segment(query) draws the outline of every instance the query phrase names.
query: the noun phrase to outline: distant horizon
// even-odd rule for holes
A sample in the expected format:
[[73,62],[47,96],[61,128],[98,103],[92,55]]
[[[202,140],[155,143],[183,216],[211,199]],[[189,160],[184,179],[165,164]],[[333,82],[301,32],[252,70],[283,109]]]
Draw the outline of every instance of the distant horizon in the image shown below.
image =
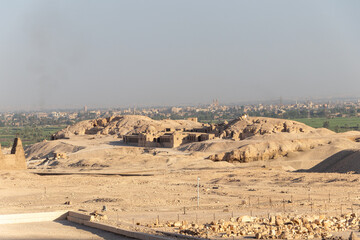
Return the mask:
[[[79,111],[83,110],[85,106],[87,107],[88,111],[95,110],[104,110],[127,109],[135,109],[133,108],[142,109],[160,108],[183,107],[204,107],[210,105],[212,101],[206,103],[188,104],[162,105],[146,105],[114,106],[94,106],[86,105],[82,106],[67,107],[58,107],[39,109],[11,109],[7,110],[3,109],[0,109],[0,113],[11,112],[40,112],[63,111]],[[354,102],[360,100],[360,97],[347,97],[338,97],[316,98],[292,99],[281,98],[284,105],[288,104],[301,103],[305,103],[309,101],[320,104],[324,104],[328,102]],[[230,106],[253,105],[262,104],[266,105],[271,104],[280,104],[280,98],[276,99],[272,99],[251,101],[247,101],[235,103],[226,103],[220,101],[222,100],[218,98],[220,106]]]

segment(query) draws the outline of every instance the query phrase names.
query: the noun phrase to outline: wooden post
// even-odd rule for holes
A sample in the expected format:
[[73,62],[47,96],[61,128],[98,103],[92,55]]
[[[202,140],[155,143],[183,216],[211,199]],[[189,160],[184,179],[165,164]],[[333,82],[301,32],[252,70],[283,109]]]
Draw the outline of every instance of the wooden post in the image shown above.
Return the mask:
[[186,207],[184,207],[183,209],[183,213],[185,216],[186,212]]

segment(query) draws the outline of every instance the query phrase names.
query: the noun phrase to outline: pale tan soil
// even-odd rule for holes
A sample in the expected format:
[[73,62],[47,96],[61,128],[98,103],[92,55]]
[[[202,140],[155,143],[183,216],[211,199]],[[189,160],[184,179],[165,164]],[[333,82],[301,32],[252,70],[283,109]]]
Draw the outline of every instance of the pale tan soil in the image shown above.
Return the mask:
[[[35,145],[27,149],[29,171],[0,172],[0,214],[62,210],[76,210],[80,209],[90,212],[96,210],[100,211],[105,204],[109,223],[132,227],[137,221],[142,225],[153,224],[156,218],[160,218],[160,222],[180,220],[203,223],[222,218],[227,220],[232,216],[248,215],[263,216],[279,214],[288,215],[318,214],[335,215],[352,211],[360,213],[360,192],[359,188],[360,174],[335,173],[340,169],[344,173],[353,171],[357,157],[360,144],[353,140],[360,136],[360,132],[351,132],[338,134],[321,129],[300,134],[284,133],[251,137],[243,141],[219,140],[189,144],[178,149],[130,147],[122,144],[116,136],[90,135],[78,136]],[[231,163],[224,161],[214,161],[207,159],[210,155],[229,151],[250,145],[261,146],[265,149],[280,141],[290,141],[300,139],[306,143],[313,142],[321,142],[316,147],[300,149],[274,159],[244,163]],[[355,155],[351,160],[336,158],[337,162],[344,161],[348,164],[331,168],[334,173],[320,173],[294,172],[294,170],[311,168],[326,159],[334,159],[334,154],[351,148]],[[69,158],[47,161],[42,157],[63,150]],[[91,173],[92,175],[68,175],[38,176],[35,172]],[[118,173],[151,174],[148,176],[93,175],[96,173]],[[197,209],[197,180],[200,176],[200,207]],[[34,157],[40,157],[40,160],[29,160]],[[72,205],[65,205],[65,201],[70,201]],[[322,167],[318,172],[326,170]]]
[[[208,222],[215,218],[229,219],[232,215],[236,216],[243,215],[263,216],[269,214],[329,214],[333,215],[353,211],[359,213],[360,197],[358,186],[360,179],[360,175],[329,173],[296,173],[274,168],[248,167],[231,167],[211,169],[171,171],[165,172],[158,171],[156,176],[129,177],[111,176],[39,176],[29,173],[19,172],[1,173],[1,193],[0,214],[62,210],[74,210],[83,209],[89,212],[102,209],[105,204],[107,208],[106,213],[112,223],[123,222],[130,224],[134,221],[143,224],[152,224],[159,215],[160,222],[180,220]],[[201,177],[200,198],[200,209],[196,208],[196,183],[197,177]],[[63,205],[67,201],[71,201],[71,206]],[[182,214],[185,206],[186,215]],[[292,199],[292,203],[284,202]]]

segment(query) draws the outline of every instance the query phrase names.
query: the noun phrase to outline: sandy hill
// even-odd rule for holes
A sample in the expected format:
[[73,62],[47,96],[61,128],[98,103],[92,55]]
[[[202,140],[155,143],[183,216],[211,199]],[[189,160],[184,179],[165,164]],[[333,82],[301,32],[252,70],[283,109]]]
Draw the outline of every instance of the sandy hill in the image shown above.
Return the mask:
[[278,133],[282,132],[291,133],[307,133],[315,129],[311,127],[299,122],[288,120],[271,118],[259,117],[241,117],[236,119],[235,119],[224,125],[224,130],[226,135],[235,135],[241,139],[244,139],[253,136],[258,135],[262,135]]
[[52,138],[57,139],[70,138],[71,136],[78,135],[92,135],[96,134],[105,135],[117,135],[121,136],[123,135],[141,132],[145,131],[149,126],[153,126],[157,131],[162,131],[167,128],[180,129],[186,128],[185,129],[200,127],[203,125],[200,123],[187,120],[154,120],[150,118],[145,116],[133,115],[125,115],[123,116],[115,116],[108,118],[103,118],[92,120],[88,120],[82,121],[74,125],[68,127],[54,134]]
[[231,138],[234,140],[217,140],[191,143],[178,148],[179,150],[189,152],[195,151],[206,152],[210,154],[208,158],[215,161],[240,162],[244,162],[261,161],[275,159],[281,157],[285,157],[294,152],[302,152],[320,147],[331,143],[330,137],[337,134],[329,130],[325,129],[315,129],[302,123],[289,120],[260,117],[241,117],[219,126],[223,131],[222,136],[225,138]]
[[333,155],[327,158],[323,161],[306,171],[309,172],[318,172],[322,173],[329,172],[346,173],[350,172],[355,173],[360,173],[360,149],[346,149],[348,150],[344,150],[340,151]]
[[42,158],[50,158],[54,156],[54,153],[73,153],[85,148],[86,147],[80,146],[78,146],[71,144],[58,141],[43,141],[45,142],[36,143],[29,146],[25,148],[25,154],[28,159],[30,159],[35,158],[33,159]]
[[[330,165],[337,168],[345,164],[342,158],[338,158],[337,152],[348,149],[360,149],[360,132],[351,132],[338,134],[326,129],[315,129],[301,123],[287,120],[257,117],[238,118],[232,121],[217,125],[216,128],[221,138],[206,141],[189,143],[175,149],[163,148],[145,148],[129,146],[123,143],[117,136],[145,131],[149,126],[153,126],[157,131],[162,131],[166,128],[181,129],[199,128],[203,124],[186,120],[153,120],[144,116],[138,116],[126,115],[79,122],[60,131],[53,136],[57,140],[35,144],[26,149],[27,160],[33,159],[30,167],[44,167],[45,158],[53,156],[53,153],[63,153],[67,154],[67,159],[50,159],[46,166],[65,168],[93,168],[120,169],[124,167],[128,169],[154,169],[171,167],[182,168],[188,168],[195,165],[205,167],[232,164],[237,162],[259,164],[264,161],[271,162],[297,169],[310,168],[327,158],[334,159],[336,156],[336,166]],[[326,167],[330,159],[312,171],[336,171]],[[347,168],[341,172],[358,171]]]

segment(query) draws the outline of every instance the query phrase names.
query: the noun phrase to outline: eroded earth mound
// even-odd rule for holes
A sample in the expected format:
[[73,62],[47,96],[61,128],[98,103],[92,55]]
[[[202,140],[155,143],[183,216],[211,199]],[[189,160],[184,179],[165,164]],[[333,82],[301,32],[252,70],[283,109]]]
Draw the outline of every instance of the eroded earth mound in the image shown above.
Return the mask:
[[279,119],[260,117],[241,117],[236,119],[224,125],[224,133],[228,136],[230,135],[235,138],[239,138],[242,140],[252,136],[270,134],[274,134],[282,132],[291,133],[307,133],[315,129],[299,122],[289,120]]
[[[67,154],[67,159],[53,159],[58,161],[56,167],[83,167],[104,166],[108,169],[133,166],[134,170],[142,169],[145,165],[152,169],[174,167],[187,168],[191,166],[197,166],[208,167],[213,164],[224,165],[236,162],[247,163],[261,161],[275,160],[284,166],[295,169],[310,168],[340,151],[348,149],[360,149],[360,144],[356,139],[360,137],[360,132],[335,133],[326,129],[315,129],[299,122],[281,119],[276,119],[260,117],[241,117],[229,122],[216,125],[204,125],[200,123],[188,120],[153,120],[144,116],[127,115],[84,121],[68,127],[54,134],[55,141],[45,142],[36,144],[26,149],[27,159],[39,159],[51,156],[55,153],[63,153]],[[178,129],[187,129],[198,128],[211,129],[216,136],[214,140],[198,141],[182,145],[177,148],[146,148],[130,146],[122,142],[121,137],[127,134],[138,133],[147,130],[150,126],[157,131],[163,131],[167,128]],[[335,166],[324,168],[324,162],[320,169],[315,167],[314,171],[338,171],[339,166],[350,166],[355,164],[339,163]],[[349,167],[339,172],[359,171]],[[33,167],[37,168],[35,161]]]
[[54,141],[45,141],[43,142],[38,143],[28,146],[25,150],[25,154],[28,159],[32,159],[32,158],[36,159],[43,158],[49,158],[54,156],[54,153],[73,153],[85,148],[85,147],[73,145],[72,144]]
[[256,143],[251,144],[243,146],[238,149],[209,156],[209,159],[217,161],[225,161],[232,162],[236,161],[241,162],[264,161],[265,160],[275,159],[279,157],[283,157],[288,155],[289,153],[306,151],[326,144],[330,144],[331,141],[324,139],[297,139],[299,140],[272,141],[268,141]]
[[89,120],[82,121],[66,128],[56,133],[52,136],[54,140],[59,139],[69,138],[75,135],[92,135],[96,134],[105,135],[117,135],[121,136],[129,134],[142,132],[146,130],[150,126],[154,127],[158,131],[162,131],[167,128],[180,129],[184,129],[200,127],[203,125],[200,123],[188,120],[154,120],[150,118],[145,116],[131,115],[126,115],[124,116],[115,116],[108,118],[104,118]]

